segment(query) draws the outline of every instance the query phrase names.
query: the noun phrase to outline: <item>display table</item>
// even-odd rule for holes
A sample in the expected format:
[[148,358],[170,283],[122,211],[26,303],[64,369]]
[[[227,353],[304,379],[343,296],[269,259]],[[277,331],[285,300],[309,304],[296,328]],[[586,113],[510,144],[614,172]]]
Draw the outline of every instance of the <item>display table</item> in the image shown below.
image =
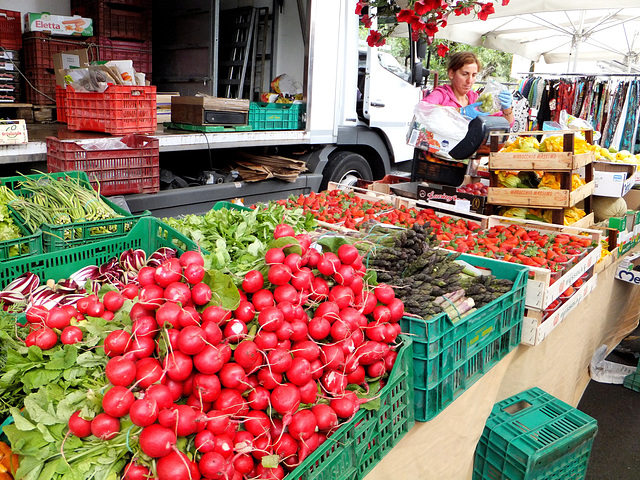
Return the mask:
[[619,259],[598,275],[597,287],[539,345],[533,347],[521,345],[508,355],[430,422],[418,423],[365,478],[370,480],[420,479],[437,480],[456,480],[471,479],[475,448],[494,403],[535,386],[576,407],[590,380],[588,368],[594,352],[601,344],[607,344],[609,352],[637,326],[640,313],[640,287],[613,279]]

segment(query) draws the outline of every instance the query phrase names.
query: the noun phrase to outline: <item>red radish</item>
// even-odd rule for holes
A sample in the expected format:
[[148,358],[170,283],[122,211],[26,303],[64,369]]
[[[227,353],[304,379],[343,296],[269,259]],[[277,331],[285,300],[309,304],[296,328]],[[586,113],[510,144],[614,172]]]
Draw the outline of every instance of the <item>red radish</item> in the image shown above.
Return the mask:
[[211,288],[206,284],[201,282],[194,285],[191,290],[191,297],[193,301],[196,305],[201,306],[205,305],[211,301],[212,297],[212,293]]
[[226,388],[240,389],[241,384],[246,390],[247,384],[246,374],[242,366],[236,363],[226,363],[221,369],[218,375],[219,375],[220,383]]
[[329,432],[334,430],[338,425],[338,417],[336,413],[331,406],[324,404],[316,404],[311,409],[312,413],[315,415],[318,428],[321,431],[325,431]]
[[256,386],[248,393],[247,400],[250,408],[254,410],[265,410],[269,405],[270,397],[269,390],[261,386]]
[[300,393],[298,389],[295,385],[288,383],[276,386],[271,393],[271,404],[276,412],[282,415],[291,415],[297,410],[300,404]]
[[155,282],[163,288],[165,288],[171,283],[180,281],[182,277],[182,267],[179,260],[176,258],[170,258],[163,263],[163,264],[156,268],[154,276]]
[[163,367],[171,379],[178,381],[184,381],[191,373],[193,369],[193,363],[191,357],[179,351],[173,351],[165,356],[163,360]]
[[276,348],[268,352],[267,356],[267,360],[270,370],[277,373],[283,373],[288,370],[291,366],[292,362],[292,357],[290,352],[286,350],[280,348]]
[[182,267],[185,268],[193,264],[201,266],[204,266],[204,259],[201,253],[196,251],[185,251],[179,258],[179,262]]
[[223,389],[214,403],[214,408],[228,415],[240,415],[244,411],[249,409],[246,403],[238,390],[232,389]]
[[161,384],[168,388],[172,399],[172,403],[179,400],[183,395],[183,382],[177,382],[171,379],[167,376],[161,377]]
[[266,308],[274,306],[275,304],[273,293],[269,290],[264,288],[254,293],[252,298],[252,302],[256,310],[260,311]]
[[188,307],[183,307],[178,318],[178,322],[181,328],[193,325],[197,326],[201,326],[201,318],[199,313],[194,307],[186,306]]
[[352,245],[348,244],[342,244],[338,249],[337,253],[339,258],[342,263],[346,265],[350,265],[358,258],[359,254],[357,248]]
[[149,398],[155,400],[157,404],[159,410],[161,409],[170,407],[173,403],[171,391],[168,386],[161,384],[153,384],[146,388],[145,393],[145,398]]
[[135,399],[134,395],[130,390],[123,386],[116,385],[110,388],[104,395],[102,401],[102,405],[104,412],[113,417],[118,418],[122,417],[128,414],[129,410]]
[[330,395],[334,396],[343,395],[348,385],[346,375],[338,371],[333,370],[331,371],[325,371],[321,377],[321,382],[325,389]]
[[292,226],[288,224],[281,223],[281,224],[276,225],[275,229],[274,230],[274,237],[275,239],[283,237],[293,237],[295,236],[295,232]]
[[297,289],[292,285],[287,283],[287,284],[280,285],[275,288],[273,293],[274,299],[279,306],[286,302],[290,304],[293,308],[293,304],[298,304],[299,299],[299,295]]
[[261,385],[268,390],[272,390],[279,385],[282,384],[283,378],[282,374],[276,373],[266,368],[258,371],[257,377]]
[[57,334],[51,329],[47,327],[43,327],[34,332],[34,341],[36,346],[43,350],[48,350],[52,348],[57,344],[58,338]]
[[113,312],[106,310],[99,316],[102,318],[108,321],[114,320],[115,316],[114,312]]
[[242,290],[248,293],[255,293],[264,287],[264,280],[263,276],[261,272],[257,270],[251,270],[245,274],[242,283]]
[[259,437],[254,440],[254,449],[251,453],[254,458],[259,462],[261,461],[264,456],[270,455],[272,451],[272,447],[270,438],[266,436],[262,437]]
[[273,468],[269,468],[265,467],[261,464],[257,464],[256,471],[257,479],[262,480],[281,480],[284,478],[285,474],[282,466],[278,465],[277,467]]
[[158,285],[153,284],[142,287],[139,293],[138,300],[137,304],[144,308],[148,310],[155,310],[164,303],[164,289]]
[[138,296],[139,290],[138,286],[134,284],[128,284],[122,289],[121,293],[124,298],[132,300],[136,297]]
[[293,329],[291,328],[291,324],[287,321],[285,320],[281,325],[275,332],[277,336],[280,341],[288,340],[290,338],[293,333]]
[[171,301],[165,303],[158,308],[156,312],[155,318],[159,327],[170,326],[174,328],[180,328],[179,319],[182,309],[182,307],[176,303]]
[[287,284],[291,280],[292,276],[292,271],[287,265],[278,263],[273,265],[269,268],[268,275],[268,279],[270,283],[278,286]]
[[392,301],[395,297],[395,293],[392,287],[386,284],[378,284],[374,289],[377,300],[386,305]]
[[322,301],[327,298],[330,291],[330,287],[325,279],[316,276],[313,280],[311,292],[312,292],[310,298],[315,301]]
[[317,341],[321,341],[328,337],[331,332],[331,324],[326,318],[322,317],[315,317],[309,321],[308,328],[308,332],[311,338]]
[[207,322],[212,321],[219,325],[225,324],[232,316],[232,312],[220,306],[213,305],[206,308],[202,313],[202,321]]
[[322,275],[328,276],[332,276],[337,271],[341,264],[338,256],[330,252],[326,252],[322,256],[318,262],[317,268]]
[[298,387],[304,385],[312,380],[312,376],[311,365],[309,361],[305,358],[301,357],[296,357],[292,360],[290,368],[286,372],[286,376],[289,381]]
[[258,321],[261,326],[264,330],[273,332],[277,330],[281,325],[284,320],[284,315],[278,308],[274,306],[270,306],[265,308],[261,310],[258,316]]
[[120,430],[120,422],[118,419],[111,416],[106,413],[99,413],[91,422],[91,433],[98,438],[102,440],[109,440],[115,437]]
[[164,293],[164,299],[168,302],[172,302],[177,303],[183,306],[187,305],[192,299],[192,292],[187,284],[180,282],[172,282],[165,288]]
[[362,277],[357,275],[356,274],[351,282],[350,281],[349,287],[353,292],[355,296],[361,295],[364,288],[364,281]]
[[100,302],[95,302],[90,304],[87,308],[86,314],[89,316],[94,317],[101,317],[105,312],[104,304]]
[[312,379],[317,380],[321,377],[324,372],[324,367],[320,359],[319,358],[312,361],[311,364]]
[[256,364],[256,362],[261,360],[261,356],[258,347],[253,341],[245,340],[238,344],[234,352],[234,361],[246,370],[253,368]]
[[157,382],[162,378],[163,372],[160,362],[156,359],[151,357],[147,357],[138,360],[136,363],[136,378],[138,386],[142,388],[146,388]]
[[226,460],[223,456],[216,452],[208,451],[202,455],[198,463],[198,467],[201,473],[206,479],[219,480],[225,479],[224,469]]
[[383,360],[384,360],[385,369],[387,372],[391,372],[391,370],[392,370],[398,355],[396,351],[391,350],[384,358]]
[[378,378],[384,375],[385,371],[386,371],[385,366],[384,360],[380,360],[371,364],[366,367],[367,375],[372,378]]
[[384,358],[384,356],[389,352],[389,346],[385,343],[373,341],[367,341],[358,347],[358,359],[359,363],[366,366]]
[[207,342],[212,345],[218,345],[222,341],[223,335],[221,330],[217,323],[212,321],[204,322],[201,326],[206,336]]
[[299,387],[301,398],[301,403],[308,404],[315,404],[317,400],[318,390],[318,385],[312,378],[310,381],[300,386]]
[[207,416],[208,420],[206,425],[206,429],[217,435],[222,434],[229,429],[231,421],[229,416],[217,410],[210,410]]
[[347,286],[351,284],[356,276],[355,270],[349,265],[341,265],[333,276],[334,279],[338,284]]
[[293,436],[288,433],[282,433],[277,439],[274,443],[274,452],[278,454],[281,460],[290,457],[296,453],[298,449],[298,443]]
[[147,480],[150,476],[150,470],[146,466],[136,463],[133,461],[126,465],[123,471],[123,475],[122,480]]
[[237,308],[233,313],[234,318],[242,321],[245,323],[247,323],[254,319],[255,315],[255,309],[252,303],[243,299],[239,304]]
[[82,438],[89,436],[92,432],[91,431],[91,421],[85,419],[80,416],[80,411],[76,411],[70,416],[68,423],[70,433],[77,437]]
[[129,415],[132,422],[136,425],[141,427],[145,427],[155,423],[158,415],[158,406],[156,401],[152,397],[144,396],[146,397],[134,401],[129,410]]
[[255,467],[253,459],[250,455],[246,454],[240,454],[236,456],[233,462],[233,466],[237,473],[241,476],[239,480],[240,480],[249,474]]
[[302,266],[302,257],[298,254],[294,252],[287,255],[284,260],[283,263],[290,268],[293,273],[298,272]]
[[[28,323],[45,323],[46,320],[49,314],[49,310],[43,306],[39,305],[35,305],[31,307],[26,311],[26,318]],[[86,297],[80,300],[86,300],[85,304],[89,302]],[[85,311],[86,313],[86,306]]]
[[188,436],[204,429],[206,425],[206,420],[204,416],[194,408],[188,405],[176,405],[173,409],[175,413],[175,419],[172,423],[170,428],[175,428],[175,432],[178,437]]
[[178,336],[177,345],[179,350],[186,355],[195,355],[201,352],[207,344],[206,332],[200,326],[188,326],[181,330]]
[[297,412],[292,415],[290,424],[288,426],[290,435],[295,439],[303,442],[312,436],[317,426],[316,418],[311,410],[305,409]]
[[255,337],[254,341],[259,349],[265,351],[275,348],[278,342],[277,335],[273,332],[269,332],[261,329]]
[[378,301],[376,295],[371,291],[364,290],[361,295],[361,298],[359,298],[357,303],[358,307],[358,311],[359,309],[363,315],[368,315],[372,313]]
[[246,430],[256,437],[264,435],[269,432],[271,424],[269,416],[265,413],[261,411],[255,410],[251,410],[247,415],[244,420],[244,426]]
[[284,260],[286,256],[284,252],[281,248],[270,248],[265,254],[265,263],[268,265],[281,264]]
[[197,464],[189,459],[186,454],[176,450],[164,456],[158,460],[156,470],[158,480],[174,480],[178,479],[187,480],[198,480],[201,478],[201,474]]
[[379,323],[385,323],[390,321],[391,317],[391,311],[387,306],[383,305],[379,305],[374,308],[372,313],[375,321]]
[[190,406],[200,412],[205,412],[211,409],[212,402],[208,402],[204,401],[201,397],[195,396],[197,395],[193,393],[188,396],[185,404]]
[[330,301],[325,301],[320,304],[315,311],[314,316],[317,317],[323,317],[327,319],[332,324],[336,319],[340,318],[340,312],[341,310],[337,303]]
[[110,291],[105,293],[102,301],[104,305],[106,310],[113,312],[117,312],[124,304],[124,299],[123,295],[119,292],[115,291]]
[[194,440],[194,444],[198,452],[202,453],[206,453],[214,451],[215,441],[215,435],[209,430],[202,430],[196,434]]
[[314,433],[311,437],[304,442],[301,443],[298,455],[299,461],[301,462],[307,458],[309,454],[316,450],[319,446],[324,436],[318,433]]
[[78,326],[69,326],[65,327],[61,333],[60,338],[63,344],[71,345],[82,341],[83,337],[83,332]]
[[143,316],[139,316],[133,323],[132,328],[132,335],[136,337],[147,336],[154,337],[158,331],[158,325],[155,319],[147,314]]
[[237,343],[243,340],[247,336],[248,332],[248,328],[245,322],[237,319],[231,319],[226,325],[224,329],[224,336],[228,342],[233,343]]
[[141,287],[149,285],[155,284],[155,268],[147,266],[141,268],[138,272],[137,279]]
[[336,370],[344,366],[345,357],[343,352],[341,348],[335,345],[330,344],[326,344],[321,347],[320,359],[327,369],[332,370]]
[[110,383],[114,385],[128,387],[136,379],[136,364],[131,360],[123,356],[117,356],[110,359],[107,363],[105,369],[105,374]]
[[153,353],[156,347],[156,343],[152,338],[148,336],[140,337],[133,338],[125,351],[125,355],[132,356],[137,359],[148,357]]
[[352,290],[347,286],[341,285],[337,285],[332,287],[329,293],[328,297],[329,301],[332,301],[338,304],[338,306],[341,310],[350,306],[354,301],[354,295]]
[[310,235],[309,235],[305,233],[300,233],[302,234],[295,235],[295,237],[298,241],[302,250],[302,255],[305,255],[309,249],[312,243],[312,239],[311,239]]
[[294,271],[291,281],[290,280],[291,285],[299,291],[310,291],[312,287],[313,283],[314,276],[311,270],[306,267],[302,267],[299,271]]
[[309,332],[308,325],[303,321],[297,320],[290,323],[291,329],[292,329],[292,333],[289,339],[294,342],[299,342],[306,338]]
[[210,345],[206,345],[202,351],[193,357],[193,365],[199,372],[207,374],[215,374],[220,370],[226,361],[223,354],[221,347]]
[[215,442],[214,452],[218,453],[226,459],[230,459],[233,454],[233,449],[234,445],[231,436],[225,434],[216,436]]
[[323,255],[314,248],[310,248],[307,253],[305,257],[307,261],[306,265],[310,268],[316,268],[319,261],[322,257],[322,256]]
[[391,313],[390,322],[394,323],[398,322],[404,315],[405,311],[404,307],[404,303],[398,298],[393,298],[387,305]]
[[317,343],[312,341],[306,340],[295,344],[292,353],[294,357],[301,357],[306,359],[310,362],[320,357],[320,347]]
[[60,307],[51,308],[47,317],[46,316],[45,325],[52,329],[63,329],[70,325],[71,315],[64,309]]
[[338,417],[347,419],[352,417],[357,411],[359,407],[359,401],[357,397],[354,392],[350,392],[343,396],[332,399],[330,403],[330,407],[335,411]]
[[192,285],[202,282],[205,276],[206,271],[203,266],[193,263],[184,268],[184,276],[188,283]]

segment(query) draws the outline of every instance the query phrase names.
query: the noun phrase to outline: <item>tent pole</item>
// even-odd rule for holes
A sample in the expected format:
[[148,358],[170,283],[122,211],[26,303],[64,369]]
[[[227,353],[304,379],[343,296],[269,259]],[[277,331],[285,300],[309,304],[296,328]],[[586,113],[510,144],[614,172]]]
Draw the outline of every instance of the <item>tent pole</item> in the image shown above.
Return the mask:
[[573,67],[571,71],[576,73],[577,69],[577,66],[579,54],[580,44],[582,40],[584,25],[585,10],[580,11],[580,21],[579,28],[576,35],[575,33],[573,39],[574,50]]

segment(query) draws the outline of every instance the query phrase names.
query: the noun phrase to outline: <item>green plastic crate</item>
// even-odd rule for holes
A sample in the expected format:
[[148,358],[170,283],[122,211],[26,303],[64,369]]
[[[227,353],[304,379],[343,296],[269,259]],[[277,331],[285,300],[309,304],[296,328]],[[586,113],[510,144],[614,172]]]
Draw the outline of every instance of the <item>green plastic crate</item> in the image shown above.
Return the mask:
[[[105,197],[101,196],[102,200],[121,216],[113,219],[71,223],[59,225],[45,224],[41,225],[43,249],[47,252],[52,252],[93,242],[124,235],[137,223],[140,218],[152,215],[149,210],[137,215],[133,215],[112,202]],[[0,183],[13,191],[18,195],[30,196],[28,192],[22,191],[20,184],[25,177],[32,179],[41,178],[46,175],[26,175],[0,178]],[[47,175],[57,179],[66,177],[79,180],[80,184],[88,189],[92,189],[87,174],[81,171],[71,171],[67,172],[51,173]],[[97,227],[109,227],[109,232],[98,232],[92,231]],[[16,213],[19,222],[23,222],[20,216]]]
[[[25,227],[10,209],[10,214],[15,224],[19,229],[22,235],[21,237],[15,239],[0,241],[0,261],[1,261],[13,258],[23,258],[32,255],[43,253],[42,236],[42,231],[39,229],[32,233]],[[17,247],[19,253],[16,255],[11,255],[10,251],[12,247]]]
[[248,207],[236,204],[232,202],[224,201],[221,201],[217,202],[213,205],[212,210],[217,211],[217,210],[226,209],[246,211],[252,211],[252,209]]
[[487,421],[475,453],[473,473],[473,480],[579,480],[585,478],[591,449],[597,430],[597,421],[593,418],[538,388],[534,387],[495,404]]
[[412,335],[414,343],[414,385],[416,416],[417,421],[431,420],[495,365],[520,343],[524,313],[528,267],[470,255],[463,254],[458,258],[478,267],[489,268],[496,277],[513,281],[512,290],[463,318],[454,324],[444,312],[428,319],[406,316],[401,319],[402,332]]
[[381,406],[379,410],[360,410],[351,421],[343,425],[293,471],[286,476],[285,480],[362,480],[415,424],[412,400],[412,340],[403,335],[403,345],[398,351],[398,355],[393,369],[380,393]]
[[287,104],[256,102],[251,102],[250,105],[248,119],[248,124],[254,130],[262,131],[267,130],[300,130],[305,128],[305,120],[306,104]]
[[30,256],[22,259],[13,259],[0,262],[0,288],[4,288],[7,284],[20,275],[28,271],[38,275],[42,281],[49,279],[57,280],[65,278],[79,269],[88,265],[99,265],[114,257],[119,257],[120,253],[128,249],[142,249],[149,254],[161,247],[168,247],[177,248],[181,251],[198,249],[197,245],[191,240],[153,217],[142,217],[132,228],[130,232],[124,236],[109,238],[99,242],[95,242],[54,252]]

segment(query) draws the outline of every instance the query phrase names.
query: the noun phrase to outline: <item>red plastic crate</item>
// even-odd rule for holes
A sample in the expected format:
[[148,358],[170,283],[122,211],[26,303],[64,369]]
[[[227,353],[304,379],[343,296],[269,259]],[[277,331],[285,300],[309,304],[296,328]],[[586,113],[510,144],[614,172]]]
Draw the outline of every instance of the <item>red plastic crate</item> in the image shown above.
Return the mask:
[[46,69],[53,73],[53,55],[67,51],[89,47],[89,42],[95,37],[55,37],[43,32],[30,32],[23,35],[23,64],[24,68],[40,69]]
[[87,18],[92,18],[94,23],[94,31],[96,35],[113,39],[117,39],[141,41],[150,41],[152,37],[152,9],[125,5],[116,5],[99,0],[84,0],[80,3],[75,1],[70,13]]
[[20,50],[22,47],[22,32],[20,12],[0,9],[0,46],[10,50]]
[[151,41],[139,42],[119,40],[114,40],[104,37],[96,37],[96,43],[98,46],[99,61],[120,60],[133,60],[133,65],[136,71],[142,73],[146,73],[146,79],[150,81],[152,69],[152,46]]
[[122,137],[121,141],[129,147],[128,149],[104,150],[85,150],[79,141],[64,141],[54,137],[47,137],[47,165],[49,173],[55,172],[82,171],[86,172],[93,187],[104,196],[137,193],[158,193],[160,184],[159,177],[159,139],[143,135],[131,134]]
[[56,85],[55,87],[56,111],[57,121],[63,123],[67,123],[66,113],[67,109],[66,100],[66,89]]
[[156,86],[134,86],[110,85],[103,93],[75,92],[71,86],[67,87],[67,122],[69,130],[80,130],[104,132],[116,135],[125,135],[131,133],[154,133],[157,129],[156,92]]
[[26,102],[35,105],[54,105],[56,102],[56,86],[55,75],[45,70],[34,68],[26,68],[24,72],[26,79],[32,84],[24,83],[24,97]]

